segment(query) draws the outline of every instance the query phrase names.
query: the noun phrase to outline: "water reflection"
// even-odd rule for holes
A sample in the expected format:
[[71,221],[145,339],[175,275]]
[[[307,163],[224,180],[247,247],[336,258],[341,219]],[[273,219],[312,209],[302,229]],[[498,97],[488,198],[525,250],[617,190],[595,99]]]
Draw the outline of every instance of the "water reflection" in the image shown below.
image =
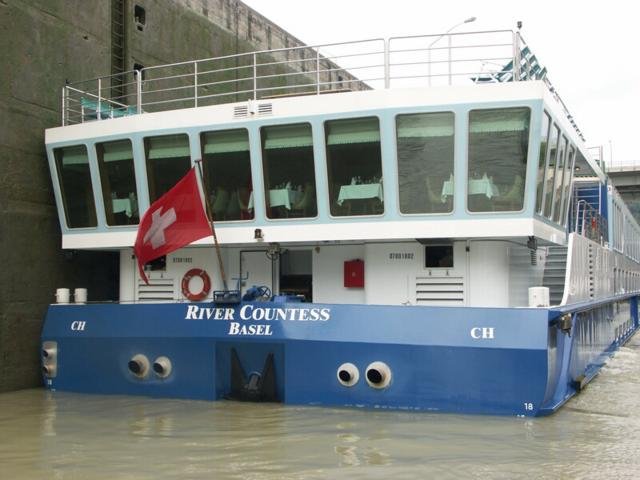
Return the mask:
[[185,478],[256,479],[375,478],[400,480],[407,478],[637,478],[640,474],[640,413],[637,406],[640,395],[640,336],[622,349],[580,396],[570,401],[557,415],[536,419],[370,411],[224,402],[183,401],[114,396],[97,396],[30,390],[0,395],[0,462],[3,478],[116,479],[181,479]]

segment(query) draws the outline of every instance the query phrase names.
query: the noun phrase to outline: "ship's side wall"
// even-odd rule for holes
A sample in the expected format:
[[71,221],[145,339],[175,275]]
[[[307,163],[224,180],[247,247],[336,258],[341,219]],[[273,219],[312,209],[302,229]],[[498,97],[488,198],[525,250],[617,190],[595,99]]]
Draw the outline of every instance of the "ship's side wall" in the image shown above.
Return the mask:
[[[279,245],[279,253],[273,255],[270,245],[220,248],[229,289],[239,288],[243,293],[252,286],[267,286],[275,293],[305,294],[305,299],[316,303],[390,305],[499,307],[525,307],[529,305],[528,291],[530,287],[542,286],[546,254],[545,248],[538,251],[535,265],[531,260],[531,251],[523,244],[497,240],[458,240],[452,242],[453,264],[448,268],[427,267],[425,256],[429,247],[414,240],[400,242],[332,244],[316,243]],[[140,279],[131,249],[122,249],[120,263],[120,302],[187,301],[182,288],[182,280],[188,271],[195,268],[205,270],[211,279],[212,286],[206,298],[213,299],[213,292],[224,288],[216,254],[212,248],[188,247],[167,255],[165,265],[160,269],[146,271],[151,283],[148,287]],[[362,261],[363,273],[362,284],[355,285],[347,283],[345,271],[353,261]],[[292,273],[294,277],[306,276],[306,287],[288,282]],[[188,291],[199,292],[204,285],[197,279],[193,279]]]
[[611,250],[599,244],[580,235],[574,233],[569,236],[567,273],[565,281],[563,304],[571,304],[604,299],[635,292],[640,291],[640,270],[637,262],[619,252]]
[[[638,329],[638,298],[629,295],[612,300],[564,308],[508,309],[453,307],[455,308],[284,303],[265,302],[233,304],[137,304],[51,305],[42,337],[48,355],[44,362],[49,369],[45,384],[54,390],[218,400],[238,394],[239,371],[265,375],[268,358],[272,358],[274,400],[284,403],[517,415],[524,416],[551,414],[579,390],[597,373],[608,357]],[[341,384],[338,373],[343,367],[360,373],[350,385]],[[383,373],[384,385],[375,385],[368,373],[372,367]],[[161,361],[173,367],[166,376],[163,369],[149,366]],[[139,370],[130,367],[143,357],[147,368]]]

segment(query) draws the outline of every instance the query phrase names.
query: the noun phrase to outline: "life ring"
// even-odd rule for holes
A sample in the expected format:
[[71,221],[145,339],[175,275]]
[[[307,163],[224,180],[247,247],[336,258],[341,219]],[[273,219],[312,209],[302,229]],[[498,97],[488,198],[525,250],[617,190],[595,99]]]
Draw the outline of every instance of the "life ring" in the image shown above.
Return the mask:
[[[182,289],[182,293],[189,301],[200,301],[207,297],[210,291],[211,285],[211,281],[209,276],[205,270],[195,268],[186,272],[183,277],[181,285]],[[201,291],[197,293],[192,293],[189,288],[190,279],[196,276],[201,278],[203,282],[203,286]]]

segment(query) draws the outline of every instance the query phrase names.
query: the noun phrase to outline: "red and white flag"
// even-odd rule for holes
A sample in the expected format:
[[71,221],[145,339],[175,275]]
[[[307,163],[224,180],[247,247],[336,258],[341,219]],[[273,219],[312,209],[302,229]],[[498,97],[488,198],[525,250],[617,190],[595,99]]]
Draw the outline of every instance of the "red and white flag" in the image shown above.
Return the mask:
[[152,204],[143,216],[140,222],[134,248],[140,274],[144,281],[148,284],[148,279],[144,271],[144,265],[148,262],[212,234],[211,228],[206,214],[204,210],[196,179],[195,168],[192,168],[176,185]]

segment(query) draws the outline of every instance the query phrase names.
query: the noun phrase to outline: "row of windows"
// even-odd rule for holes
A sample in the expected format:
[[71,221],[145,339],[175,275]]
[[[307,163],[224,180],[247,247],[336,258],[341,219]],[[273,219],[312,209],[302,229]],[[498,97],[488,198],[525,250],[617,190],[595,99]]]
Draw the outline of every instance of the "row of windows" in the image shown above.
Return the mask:
[[[469,113],[467,194],[467,207],[470,212],[521,211],[523,207],[530,118],[530,108],[518,108],[474,110]],[[446,214],[454,211],[454,114],[450,112],[397,115],[396,132],[399,207],[402,214]],[[328,198],[332,217],[384,214],[384,188],[379,121],[377,117],[325,121],[324,127],[328,190],[323,196]],[[311,124],[298,124],[267,126],[260,128],[262,168],[267,218],[316,217],[318,200]],[[245,128],[201,133],[200,139],[206,189],[215,220],[225,221],[254,219],[253,178],[251,168],[248,132]],[[137,224],[139,220],[133,152],[130,139],[95,144],[107,224],[111,226]],[[70,228],[92,227],[97,225],[90,175],[89,161],[85,145],[54,149],[67,223]],[[154,201],[169,190],[192,166],[188,134],[175,134],[144,138],[145,159],[150,201]]]
[[570,203],[570,187],[573,175],[576,158],[576,154],[581,155],[556,123],[551,121],[549,114],[545,111],[543,115],[543,121],[541,130],[536,195],[536,212],[555,223],[565,225],[567,220],[567,210]]

